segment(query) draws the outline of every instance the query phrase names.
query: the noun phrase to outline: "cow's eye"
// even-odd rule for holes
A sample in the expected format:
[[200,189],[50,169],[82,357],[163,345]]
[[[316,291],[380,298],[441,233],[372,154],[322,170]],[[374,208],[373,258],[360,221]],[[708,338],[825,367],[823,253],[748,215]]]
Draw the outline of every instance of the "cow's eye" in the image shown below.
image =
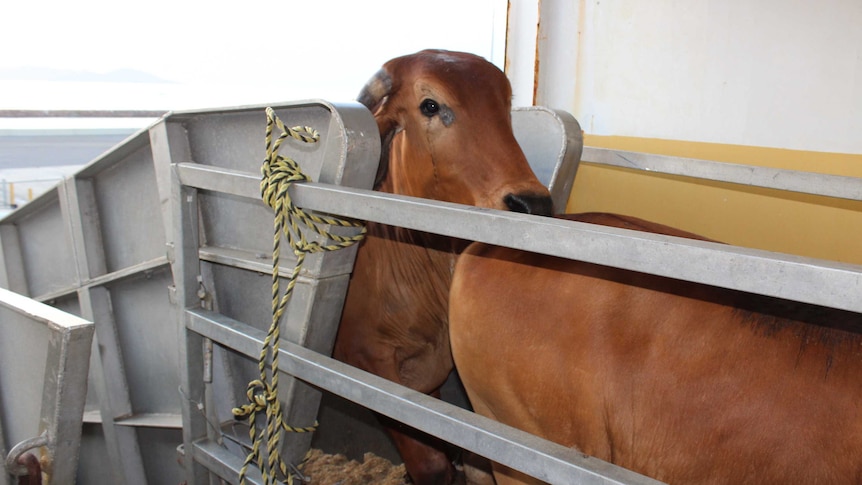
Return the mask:
[[431,99],[424,99],[420,105],[420,109],[423,114],[428,117],[432,117],[438,113],[440,109],[439,104],[435,100]]

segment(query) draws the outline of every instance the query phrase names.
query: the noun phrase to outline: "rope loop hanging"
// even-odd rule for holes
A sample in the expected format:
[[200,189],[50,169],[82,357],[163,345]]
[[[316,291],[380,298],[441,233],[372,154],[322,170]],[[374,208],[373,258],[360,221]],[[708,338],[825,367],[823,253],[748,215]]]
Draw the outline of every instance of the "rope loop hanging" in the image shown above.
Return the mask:
[[[364,225],[358,222],[306,212],[293,204],[288,190],[294,182],[311,182],[310,178],[304,174],[296,161],[279,153],[282,144],[289,138],[305,143],[318,143],[321,135],[314,129],[306,126],[287,128],[269,106],[266,110],[266,156],[262,165],[261,197],[266,205],[274,210],[274,232],[272,256],[272,320],[261,350],[258,364],[259,378],[249,383],[247,390],[248,403],[232,410],[236,419],[249,419],[249,433],[252,445],[239,474],[240,484],[244,484],[248,468],[253,463],[259,467],[265,485],[276,485],[281,475],[283,483],[292,484],[293,479],[279,453],[281,432],[313,432],[318,424],[307,427],[295,427],[285,424],[278,394],[278,358],[280,334],[280,319],[292,294],[307,254],[342,249],[359,242],[366,233]],[[282,235],[286,239],[296,256],[296,263],[289,277],[283,294],[281,293],[279,271],[280,250]],[[343,236],[327,231],[328,226],[358,228],[359,232],[352,236]],[[309,229],[331,243],[325,244],[307,238],[304,229]],[[258,431],[254,416],[263,413],[266,418],[263,432]],[[280,134],[273,140],[274,127],[279,128]]]

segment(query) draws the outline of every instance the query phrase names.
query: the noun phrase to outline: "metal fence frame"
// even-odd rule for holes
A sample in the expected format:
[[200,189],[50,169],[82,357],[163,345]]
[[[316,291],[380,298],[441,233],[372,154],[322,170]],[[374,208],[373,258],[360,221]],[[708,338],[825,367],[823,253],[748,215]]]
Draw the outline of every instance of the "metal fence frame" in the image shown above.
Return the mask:
[[[719,244],[492,210],[320,184],[302,184],[292,188],[292,197],[298,205],[326,212],[585,261],[849,310],[862,313],[862,267]],[[461,411],[439,401],[429,400],[414,392],[391,386],[355,369],[345,369],[338,363],[319,355],[310,355],[304,350],[291,346],[281,354],[291,367],[289,372],[309,382],[467,449],[551,483],[633,483],[653,483],[647,479],[593,459],[584,460],[580,454],[471,415],[465,418]],[[253,352],[260,340],[247,325],[201,311],[193,313],[187,324],[211,339]],[[204,188],[216,183],[226,185],[219,174],[208,173],[193,166],[181,164],[176,168],[182,183]],[[237,196],[254,197],[257,186],[256,178],[234,174],[232,185]]]
[[[209,349],[230,349],[254,360],[258,356],[263,340],[263,330],[214,310],[218,298],[209,294],[221,284],[207,276],[206,263],[265,272],[268,266],[256,261],[240,248],[228,249],[210,241],[203,231],[216,225],[198,200],[200,194],[232,200],[241,199],[260,206],[260,179],[256,172],[256,159],[242,171],[205,159],[191,160],[191,131],[183,127],[183,117],[167,117],[165,124],[151,129],[163,167],[171,163],[173,173],[174,243],[174,273],[177,284],[177,300],[184,309],[181,334],[188,364],[183,385],[189,395],[202,401],[214,391],[212,372],[219,374]],[[286,373],[313,385],[434,434],[449,429],[443,438],[461,444],[459,426],[471,426],[472,414],[332,360],[326,356],[331,348],[333,331],[322,353],[311,350],[309,343],[295,338],[282,343],[282,355]],[[529,159],[543,168],[542,176],[562,208],[570,189],[581,150],[581,133],[576,121],[569,115],[540,108],[527,108],[513,114],[515,127]],[[221,423],[219,414],[208,410],[207,417],[189,405],[184,452],[190,482],[204,483],[208,471],[234,484],[245,457],[225,445],[224,435],[212,423]],[[503,439],[481,429],[481,449],[488,453],[487,443],[492,443],[492,450],[516,449],[522,455],[518,461],[528,456],[544,456],[550,468],[592,476],[605,468],[612,476],[631,477],[631,473],[582,456],[557,445],[545,443],[551,451],[530,452],[528,443],[539,443],[526,435],[485,419],[484,425],[503,433]],[[308,322],[308,316],[291,314],[290,305],[285,325],[290,335],[301,335],[293,328],[304,325],[336,327],[344,293],[330,296],[328,304],[336,309],[333,322]],[[308,445],[299,437],[281,453],[296,462],[304,455]],[[376,127],[369,117],[364,131],[377,140]],[[369,194],[378,194],[371,191],[324,184],[313,184]],[[316,297],[293,295],[302,308]],[[318,162],[309,167],[313,179],[317,180]],[[367,116],[366,109],[338,106],[335,111],[358,109]],[[315,270],[303,272],[308,279],[318,278]],[[289,407],[298,406],[295,397],[288,396]],[[319,369],[309,371],[303,364]],[[324,273],[334,274],[321,265]],[[376,149],[372,157],[376,167]],[[305,208],[317,209],[313,203]],[[219,157],[213,153],[204,156]]]

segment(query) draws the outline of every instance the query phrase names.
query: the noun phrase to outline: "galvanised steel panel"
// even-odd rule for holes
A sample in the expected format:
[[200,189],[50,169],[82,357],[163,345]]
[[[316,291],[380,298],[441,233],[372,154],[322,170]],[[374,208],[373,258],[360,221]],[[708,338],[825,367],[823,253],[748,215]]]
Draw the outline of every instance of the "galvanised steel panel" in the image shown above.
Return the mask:
[[75,482],[82,485],[97,484],[122,483],[120,479],[115,475],[114,470],[110,463],[106,462],[106,457],[109,457],[108,444],[103,433],[101,424],[95,423],[85,423],[82,429],[81,443],[79,457],[79,465]]
[[[265,155],[264,133],[265,117],[263,108],[253,108],[245,110],[170,116],[170,122],[182,124],[187,133],[192,161],[199,164],[250,173],[259,178],[261,164]],[[271,253],[272,239],[272,210],[260,204],[258,196],[251,200],[213,192],[204,192],[199,195],[203,232],[202,245],[245,250],[265,257]],[[345,148],[340,145],[340,130],[332,129],[332,108],[324,104],[310,102],[306,104],[300,103],[287,109],[275,109],[276,113],[287,126],[310,126],[320,133],[320,143],[305,143],[289,138],[281,145],[280,154],[297,160],[305,173],[313,179],[332,183],[343,179],[345,169],[338,163],[324,163],[327,159],[340,158]],[[307,267],[313,267],[316,256],[312,256]],[[329,255],[328,260],[338,259],[341,255]]]
[[55,298],[48,302],[47,303],[51,306],[69,314],[81,317],[80,303],[75,293]]
[[[265,116],[263,107],[245,110],[211,113],[204,112],[195,116],[173,115],[170,120],[182,122],[187,131],[191,150],[192,162],[241,171],[258,173],[265,154],[264,134]],[[337,178],[337,173],[321,173],[326,147],[329,142],[332,111],[325,104],[315,103],[304,105],[300,103],[287,109],[274,108],[276,113],[286,126],[310,126],[319,132],[321,141],[317,143],[305,143],[291,139],[283,142],[280,153],[301,161],[303,171],[317,181],[331,181]],[[277,129],[273,132],[278,135]]]
[[149,272],[133,276],[107,285],[113,310],[134,413],[180,414],[179,380],[178,371],[179,367],[175,316],[169,303],[168,288],[173,282],[169,267],[165,266]]
[[583,147],[583,137],[579,122],[569,113],[537,106],[512,109],[512,123],[514,134],[537,178],[550,190],[556,213],[564,212],[580,160]]
[[77,273],[75,263],[75,255],[65,223],[63,211],[58,196],[57,189],[53,190],[43,195],[33,207],[25,206],[26,211],[15,213],[3,222],[14,223],[18,229],[23,267],[26,275],[28,296],[37,297],[73,287],[77,284]]
[[270,274],[247,271],[226,265],[202,263],[202,273],[211,275],[211,287],[217,306],[217,311],[225,315],[247,323],[264,331],[269,328],[272,318],[272,300],[271,293],[272,279]]
[[244,250],[250,252],[261,260],[265,260],[271,256],[272,248],[273,221],[272,210],[262,204],[257,200],[237,197],[226,194],[211,192],[201,192],[198,197],[201,216],[202,233],[201,242],[202,246],[211,246]]
[[[184,189],[175,174],[171,198],[174,214],[172,242],[177,261],[173,266],[177,283],[177,298],[183,309],[202,306],[233,314],[265,329],[271,323],[271,292],[272,212],[261,203],[259,192],[246,197],[216,192],[234,189],[216,184],[207,191]],[[321,142],[310,146],[287,138],[279,154],[296,158],[311,179],[370,187],[379,157],[379,135],[372,115],[358,103],[337,107],[324,102],[301,102],[274,108],[286,125],[309,125],[321,133]],[[240,173],[260,180],[259,170],[265,154],[264,133],[265,121],[264,106],[237,110],[171,115],[164,121],[169,125],[151,130],[159,157],[175,164],[184,162],[226,173]],[[207,422],[220,421],[228,410],[245,399],[246,384],[258,375],[256,362],[216,347],[215,354],[221,362],[213,362],[200,350],[208,343],[192,332],[185,332],[186,375],[183,386],[190,398],[199,402],[206,395],[212,396],[205,409],[210,419],[204,421],[193,400],[184,409],[186,460],[189,482],[205,483],[206,473],[192,443],[213,433]],[[349,250],[309,257],[282,324],[282,338],[326,352],[331,348],[354,252]],[[279,389],[288,422],[312,424],[318,411],[319,392],[293,379],[282,379]],[[290,434],[284,437],[282,453],[290,461],[298,461],[307,452],[310,434]],[[290,269],[290,251],[284,248],[282,264]],[[235,450],[237,459],[244,455],[243,450]]]
[[98,398],[98,413],[93,420],[101,423],[102,431],[107,443],[106,465],[113,469],[116,483],[140,483],[144,481],[145,474],[135,427],[117,426],[116,421],[134,415],[129,394],[122,349],[119,338],[109,290],[103,286],[81,288],[78,293],[81,304],[82,313],[95,321],[98,358],[93,359],[93,378],[89,381],[91,395],[95,394]]
[[99,216],[106,268],[108,273],[114,272],[165,255],[165,237],[151,152],[149,145],[144,145],[113,164],[93,175],[94,186]]
[[0,223],[0,258],[0,287],[14,291],[20,294],[27,294],[27,284],[18,229],[13,222]]
[[51,330],[45,325],[38,324],[25,316],[4,307],[0,307],[0,363],[0,384],[3,390],[0,394],[0,409],[3,413],[4,437],[9,448],[21,441],[38,435],[43,385],[46,367],[48,348],[47,343],[51,336]]
[[139,442],[143,445],[141,451],[147,478],[147,484],[180,484],[184,482],[183,469],[177,461],[177,448],[182,442],[182,431],[178,429],[171,429],[138,427],[137,430]]

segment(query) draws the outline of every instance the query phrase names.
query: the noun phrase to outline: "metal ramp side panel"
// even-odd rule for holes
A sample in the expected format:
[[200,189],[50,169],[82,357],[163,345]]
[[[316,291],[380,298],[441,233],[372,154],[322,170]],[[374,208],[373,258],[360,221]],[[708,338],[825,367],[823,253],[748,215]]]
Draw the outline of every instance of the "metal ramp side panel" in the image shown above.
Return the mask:
[[[10,288],[15,288],[16,292],[41,300],[57,294],[72,291],[78,285],[78,277],[75,264],[75,255],[68,235],[66,213],[56,187],[2,220],[0,234],[4,248],[4,263],[7,273],[5,277]],[[18,262],[14,261],[19,256]]]
[[[43,470],[51,484],[74,484],[81,438],[81,427],[86,395],[86,382],[94,329],[92,323],[39,303],[33,300],[6,290],[0,290],[0,387],[0,402],[2,441],[7,453],[11,453],[17,444],[44,434],[45,441],[31,450],[44,463]],[[5,471],[2,478],[9,483],[13,482]]]
[[95,174],[89,179],[79,178],[82,183],[85,179],[92,184],[97,207],[99,211],[98,217],[101,231],[105,262],[105,272],[112,273],[148,261],[165,257],[165,236],[160,212],[154,209],[159,208],[159,202],[151,151],[149,144],[145,144],[111,166]]
[[[68,225],[79,279],[89,279],[91,275],[104,274],[104,259],[98,226],[98,214],[92,184],[78,181],[70,177],[58,186],[61,203],[67,204]],[[105,467],[102,461],[105,456],[109,456],[112,462],[118,462],[117,447],[104,444],[98,447],[99,451],[90,459],[90,444],[96,441],[105,442],[105,437],[101,429],[102,417],[101,418],[102,401],[108,402],[102,370],[101,354],[105,351],[100,343],[98,325],[97,323],[91,353],[84,416],[80,459],[82,463],[91,463],[96,467],[110,471],[109,475],[112,481],[123,483],[113,473],[110,467]],[[90,304],[88,291],[79,287],[75,292],[48,300],[51,306],[78,316],[86,315],[91,320],[101,323],[101,318],[96,318]],[[94,483],[84,478],[94,466],[79,466],[77,481],[81,483]]]
[[[171,115],[151,130],[157,167],[173,166],[170,200],[173,216],[170,230],[177,303],[184,309],[208,308],[251,322],[258,328],[267,328],[271,320],[271,275],[272,213],[259,199],[260,164],[264,157],[264,106]],[[181,336],[181,361],[186,364],[181,382],[188,401],[183,407],[185,464],[189,483],[205,483],[210,471],[219,475],[224,467],[195,452],[194,442],[212,442],[242,461],[247,452],[209,425],[230,418],[230,409],[243,403],[248,380],[257,376],[257,362],[225,346],[214,345],[195,331],[184,330],[188,314],[183,311]],[[310,101],[273,107],[286,126],[309,125],[321,132],[321,143],[304,147],[290,140],[282,146],[281,154],[295,158],[312,180],[371,188],[379,157],[379,137],[374,119],[364,107],[354,104],[335,106],[324,102]],[[283,339],[329,352],[334,338],[355,249],[309,256],[286,316],[282,319]],[[296,425],[310,425],[317,413],[319,392],[284,376],[280,380],[287,420]],[[298,462],[309,448],[310,435],[285,435],[282,455],[289,461]],[[282,278],[290,270],[291,262],[282,263]],[[206,417],[196,406],[205,402]]]
[[[101,479],[109,479],[117,483],[127,483],[143,479],[144,472],[140,457],[140,450],[134,430],[122,430],[115,426],[116,418],[132,414],[122,349],[119,344],[110,296],[105,288],[83,284],[77,291],[80,314],[96,322],[96,334],[89,378],[88,411],[85,415],[85,430],[82,434],[81,464],[78,479],[81,483],[93,483]],[[76,255],[76,264],[80,277],[86,282],[107,275],[106,263],[98,200],[93,179],[84,177],[79,173],[61,185],[62,198],[68,207],[71,236]]]
[[[77,191],[79,185],[67,178],[56,187],[4,219],[0,224],[3,258],[6,263],[6,285],[20,294],[35,294],[37,298],[63,311],[78,316],[88,313],[88,319],[93,320],[93,313],[81,308],[78,294],[83,280],[90,275],[87,260],[99,260],[95,255],[85,256],[86,252],[94,253],[93,247],[101,248],[97,234],[94,245],[89,239],[84,245],[82,234],[87,220],[92,219],[83,214],[97,214],[85,187]],[[84,420],[79,457],[82,463],[92,463],[99,469],[110,470],[110,463],[121,463],[116,455],[106,465],[105,456],[112,457],[120,447],[115,440],[107,445],[101,429],[100,400],[108,407],[111,400],[101,384],[101,362],[98,354],[106,348],[93,338],[86,395],[85,412],[88,417]],[[104,483],[104,477],[113,483],[124,483],[113,475],[99,474],[99,480],[86,480],[91,473],[91,467],[78,466],[78,483]],[[45,260],[45,255],[63,258],[64,264],[55,267],[51,259]],[[41,283],[59,275],[62,282],[48,285]],[[93,453],[90,446],[95,443],[97,452]],[[26,246],[26,254],[21,250]]]
[[22,250],[17,226],[13,223],[0,223],[0,287],[5,288],[23,295],[27,295],[27,283],[23,260]]
[[512,112],[512,122],[514,134],[535,174],[544,185],[549,188],[553,201],[555,212],[564,213],[583,150],[583,133],[577,120],[567,112],[538,106],[514,108]]
[[[236,251],[245,252],[243,258],[268,264],[272,249],[272,238],[260,235],[272,233],[272,211],[260,203],[258,183],[260,179],[260,165],[265,155],[264,134],[265,118],[263,106],[213,112],[176,114],[170,117],[170,123],[181,123],[188,136],[189,153],[184,161],[228,171],[243,172],[256,179],[254,196],[241,197],[216,191],[203,191],[198,195],[203,228],[201,245],[211,252],[222,254],[227,258],[237,255]],[[370,188],[376,171],[360,173],[353,163],[346,163],[348,141],[360,148],[370,143],[379,144],[377,136],[363,138],[365,132],[358,132],[348,140],[352,111],[344,111],[342,116],[331,117],[333,107],[322,102],[300,102],[290,104],[287,111],[274,107],[277,114],[287,126],[304,125],[314,119],[313,127],[320,132],[321,142],[317,144],[306,144],[290,139],[282,145],[281,154],[299,160],[304,173],[314,181]],[[306,268],[312,271],[320,270],[318,255],[311,255],[306,261]],[[337,252],[327,256],[327,260],[345,257]],[[346,258],[344,265],[352,267],[352,258]],[[333,270],[333,274],[343,273],[340,268]]]
[[[154,322],[176,322],[173,316],[157,315],[167,306],[167,287],[171,280],[164,251],[163,225],[158,212],[148,206],[158,204],[148,138],[145,132],[104,155],[49,192],[3,220],[0,229],[0,241],[3,245],[5,283],[23,293],[34,295],[40,300],[90,318],[100,315],[92,369],[87,425],[94,450],[103,450],[114,460],[104,461],[105,452],[95,451],[91,461],[104,468],[114,464],[116,473],[111,482],[144,482],[144,473],[137,436],[152,427],[172,430],[177,436],[165,447],[162,443],[146,447],[145,454],[163,456],[172,452],[180,438],[179,397],[169,379],[147,379],[136,376],[152,368],[171,368],[166,374],[175,375],[176,360],[164,360],[148,349],[176,346],[174,339],[159,341],[149,338],[139,341],[119,340],[116,325],[127,329],[119,334],[133,334]],[[134,393],[139,396],[160,396],[159,403],[169,403],[163,408],[129,401]],[[134,376],[135,384],[144,388],[130,391],[124,369],[141,370]],[[139,300],[149,302],[156,312],[142,311],[133,304]],[[126,366],[120,345],[129,347],[129,354],[137,360]],[[155,463],[149,471],[166,469],[162,463]],[[109,443],[98,444],[103,432]],[[112,301],[110,292],[121,292]],[[62,264],[56,264],[52,258],[61,258]],[[152,279],[156,282],[147,287],[146,282]],[[89,483],[83,475],[80,483]],[[109,371],[101,372],[102,363]],[[156,337],[166,332],[152,332]]]
[[[78,476],[82,483],[96,483],[108,477],[116,483],[168,482],[180,478],[180,468],[165,466],[164,455],[173,454],[180,437],[180,399],[176,389],[176,344],[167,288],[172,281],[163,247],[165,243],[152,157],[147,132],[140,132],[87,166],[61,186],[69,206],[71,231],[76,250],[78,269],[83,281],[78,291],[82,314],[96,321],[97,353],[90,380],[98,405],[98,412],[87,412],[87,452],[81,461],[92,465]],[[153,432],[174,434],[170,442],[148,439]]]

